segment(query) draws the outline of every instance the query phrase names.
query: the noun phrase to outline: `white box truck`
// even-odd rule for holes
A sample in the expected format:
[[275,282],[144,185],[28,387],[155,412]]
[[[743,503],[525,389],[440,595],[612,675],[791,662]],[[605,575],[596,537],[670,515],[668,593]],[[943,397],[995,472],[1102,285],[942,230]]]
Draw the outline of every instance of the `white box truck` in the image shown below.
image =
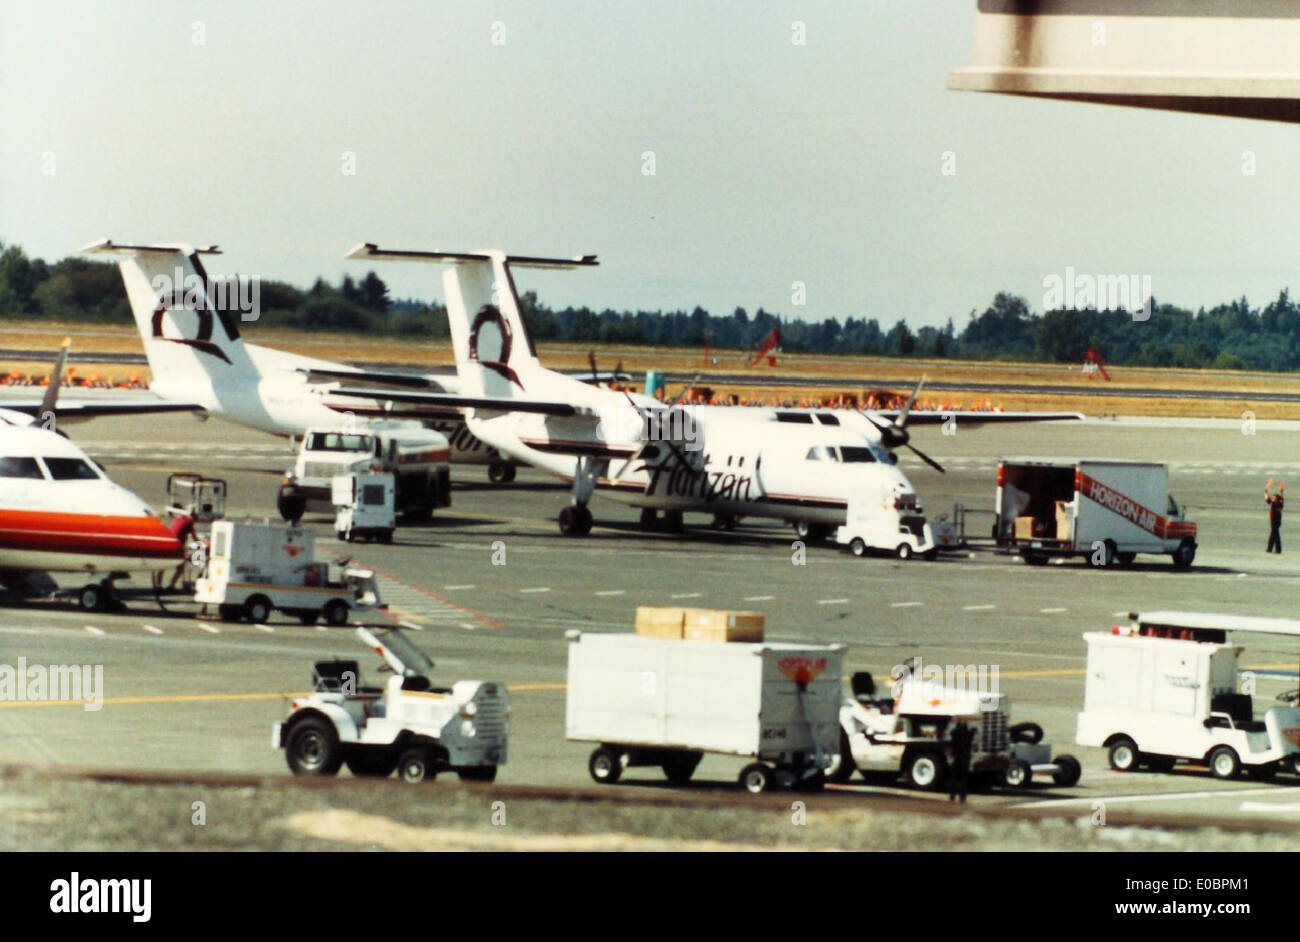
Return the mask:
[[1251,687],[1242,682],[1239,659],[1244,647],[1233,642],[1239,637],[1281,636],[1300,639],[1300,621],[1176,612],[1132,614],[1132,624],[1083,635],[1088,647],[1084,710],[1077,717],[1077,743],[1108,749],[1111,768],[1128,772],[1143,766],[1155,771],[1169,771],[1178,760],[1206,764],[1217,778],[1233,778],[1242,770],[1264,780],[1283,770],[1300,773],[1300,716],[1295,689],[1283,692],[1276,699],[1282,703],[1264,710],[1262,718],[1256,719]]
[[774,784],[815,789],[824,785],[824,773],[838,748],[842,666],[845,647],[793,644],[690,641],[625,634],[584,633],[574,630],[567,633],[569,643],[566,726],[567,739],[599,743],[589,759],[589,773],[600,784],[614,784],[627,767],[659,766],[673,785],[686,785],[705,752],[754,759],[740,773],[741,786],[755,794]]
[[997,474],[995,539],[1000,547],[1020,554],[1027,563],[1042,565],[1052,556],[1084,556],[1093,566],[1129,565],[1138,553],[1169,555],[1177,568],[1190,568],[1197,550],[1197,531],[1169,492],[1167,466],[1159,463],[1104,459],[1054,459],[1026,458],[1001,460]]
[[286,472],[277,499],[277,507],[284,520],[295,522],[306,512],[334,512],[332,482],[336,476],[357,472],[387,472],[395,475],[395,510],[409,522],[428,521],[435,509],[451,505],[450,468],[450,448],[447,438],[439,432],[403,423],[375,423],[331,428],[312,428],[305,431],[293,468]]

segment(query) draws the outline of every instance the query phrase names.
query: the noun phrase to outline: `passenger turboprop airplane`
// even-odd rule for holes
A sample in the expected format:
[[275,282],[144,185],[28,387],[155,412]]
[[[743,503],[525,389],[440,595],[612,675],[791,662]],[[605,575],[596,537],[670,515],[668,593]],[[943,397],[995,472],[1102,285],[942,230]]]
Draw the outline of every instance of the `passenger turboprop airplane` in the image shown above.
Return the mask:
[[[347,253],[353,259],[435,262],[444,265],[443,284],[461,390],[457,396],[411,390],[386,393],[395,402],[466,407],[469,431],[505,455],[573,482],[573,502],[559,513],[559,527],[567,535],[586,535],[594,522],[587,503],[597,491],[642,509],[642,526],[653,526],[662,510],[671,529],[680,529],[683,512],[712,513],[716,525],[729,526],[740,516],[774,518],[793,522],[800,535],[824,536],[844,521],[851,498],[874,500],[900,517],[915,517],[920,506],[916,492],[896,463],[895,450],[906,446],[942,472],[938,464],[911,445],[906,427],[913,398],[900,413],[666,405],[648,397],[592,387],[541,366],[520,312],[511,270],[523,268],[568,268],[596,265],[596,257],[552,258],[509,256],[499,251],[459,252],[390,251],[365,242]],[[912,414],[912,421],[1001,422],[1082,418],[1076,413]],[[335,391],[340,397],[373,397],[375,390],[345,387]]]
[[[395,404],[380,390],[367,401],[333,395],[342,380],[455,393],[458,384],[455,376],[361,370],[341,363],[301,356],[245,342],[240,334],[238,315],[221,304],[199,256],[220,253],[217,247],[196,248],[184,243],[118,244],[106,239],[84,246],[81,252],[116,256],[152,375],[150,390],[180,409],[192,409],[277,435],[300,437],[308,428],[337,425],[352,415],[358,422],[381,421],[390,429],[404,421],[438,431],[448,439],[453,463],[487,464],[493,482],[513,480],[515,466],[468,432],[461,407]],[[613,375],[593,371],[591,383]]]
[[9,589],[23,584],[26,573],[77,572],[105,577],[80,589],[79,604],[86,609],[99,609],[113,596],[111,581],[126,572],[173,570],[185,559],[191,522],[182,516],[165,523],[139,497],[109,479],[101,468],[65,437],[45,428],[0,423],[0,583]]

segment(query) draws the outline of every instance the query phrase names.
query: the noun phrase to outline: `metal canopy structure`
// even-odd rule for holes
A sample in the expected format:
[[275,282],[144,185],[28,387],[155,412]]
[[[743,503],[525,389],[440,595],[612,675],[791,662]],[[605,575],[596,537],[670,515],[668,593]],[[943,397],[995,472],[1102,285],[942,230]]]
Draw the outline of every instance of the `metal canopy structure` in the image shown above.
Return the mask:
[[949,71],[949,89],[1099,103],[1300,123],[1300,4],[1290,0],[979,0],[971,66]]

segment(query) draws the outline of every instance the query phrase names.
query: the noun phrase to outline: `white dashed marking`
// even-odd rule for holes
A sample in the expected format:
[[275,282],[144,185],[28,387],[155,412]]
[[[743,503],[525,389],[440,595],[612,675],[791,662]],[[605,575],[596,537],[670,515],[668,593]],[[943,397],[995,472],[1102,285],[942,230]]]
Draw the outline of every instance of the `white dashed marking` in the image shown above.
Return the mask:
[[963,606],[963,611],[977,611],[994,609],[996,606],[992,604],[982,604],[978,605],[971,605]]
[[533,587],[531,588],[525,588],[520,590],[521,593],[543,593],[551,591],[550,587]]
[[415,630],[423,630],[423,626],[417,623],[407,620],[400,620],[397,624]]
[[457,585],[445,585],[444,590],[453,590],[472,589],[476,588],[476,584],[461,584]]
[[253,625],[254,628],[260,631],[267,633],[274,633],[274,628],[266,624],[259,623]]
[[693,592],[691,593],[678,593],[670,596],[671,599],[679,599],[696,598],[700,597],[702,593],[698,592]]
[[104,631],[94,626],[89,625],[85,625],[84,628],[86,631],[96,635],[102,636],[106,633]]
[[1054,608],[1044,608],[1040,609],[1040,613],[1047,614],[1063,613],[1068,611],[1068,609],[1063,607],[1056,607]]
[[203,622],[197,622],[197,627],[202,630],[209,633],[216,634],[220,634],[220,629]]
[[842,604],[848,603],[850,600],[846,598],[839,598],[837,599],[828,599],[818,600],[817,604],[821,605]]
[[766,601],[773,600],[775,597],[771,595],[758,595],[756,596],[745,597],[743,600],[747,602],[760,601]]
[[626,590],[602,590],[595,593],[596,596],[614,596],[626,594]]
[[142,626],[143,630],[155,635],[161,635],[165,633],[162,630],[152,625],[146,624]]
[[909,601],[905,602],[897,602],[891,603],[891,608],[918,607],[923,605],[924,603],[917,601]]

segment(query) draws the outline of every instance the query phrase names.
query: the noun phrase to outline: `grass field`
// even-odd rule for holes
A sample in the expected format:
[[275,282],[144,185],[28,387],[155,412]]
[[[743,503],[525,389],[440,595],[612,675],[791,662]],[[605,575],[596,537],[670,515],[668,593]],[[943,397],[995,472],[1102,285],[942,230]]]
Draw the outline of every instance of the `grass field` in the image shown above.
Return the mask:
[[[976,383],[1078,385],[1077,395],[936,393],[928,405],[970,407],[990,399],[1003,410],[1038,409],[1068,409],[1092,415],[1111,414],[1235,418],[1248,408],[1260,419],[1300,419],[1300,404],[1170,398],[1098,397],[1092,391],[1108,384],[1083,376],[1078,365],[1010,362],[983,362],[805,354],[779,354],[776,366],[750,367],[750,355],[739,351],[714,351],[715,362],[706,366],[701,349],[630,347],[590,345],[602,370],[618,365],[635,372],[653,368],[676,373],[701,373],[701,384],[709,385],[708,372],[751,374],[756,378],[822,376],[844,380],[837,386],[786,388],[728,383],[724,391],[745,396],[807,398],[861,390],[866,378],[903,391],[923,375],[936,380]],[[394,338],[361,338],[345,334],[258,328],[254,325],[245,328],[246,340],[316,358],[354,363],[392,363],[417,369],[454,363],[450,343]],[[1140,389],[1189,390],[1204,389],[1244,394],[1283,392],[1300,394],[1300,374],[1210,370],[1112,367],[1110,386]],[[72,336],[75,352],[141,353],[138,335],[132,327],[14,321],[0,329],[0,348],[55,351],[64,336]],[[588,345],[555,343],[538,345],[542,361],[558,368],[585,368],[588,362]],[[79,362],[76,374],[85,377],[97,372],[111,382],[121,382],[135,372],[148,381],[147,368]],[[0,362],[0,372],[47,373],[35,362]]]

